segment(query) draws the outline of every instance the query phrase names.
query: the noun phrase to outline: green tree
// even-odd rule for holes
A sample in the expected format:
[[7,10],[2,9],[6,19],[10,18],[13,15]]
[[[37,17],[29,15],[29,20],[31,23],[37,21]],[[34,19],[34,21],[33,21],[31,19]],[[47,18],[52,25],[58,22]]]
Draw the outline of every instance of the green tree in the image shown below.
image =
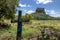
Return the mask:
[[31,20],[33,19],[33,16],[27,13],[21,18]]
[[3,18],[9,19],[13,19],[15,15],[15,5],[17,5],[17,1],[19,0],[0,0],[0,19]]
[[7,19],[13,19],[15,16],[15,6],[17,5],[18,1],[19,0],[0,0],[0,27],[8,27],[8,23],[5,23],[4,20]]

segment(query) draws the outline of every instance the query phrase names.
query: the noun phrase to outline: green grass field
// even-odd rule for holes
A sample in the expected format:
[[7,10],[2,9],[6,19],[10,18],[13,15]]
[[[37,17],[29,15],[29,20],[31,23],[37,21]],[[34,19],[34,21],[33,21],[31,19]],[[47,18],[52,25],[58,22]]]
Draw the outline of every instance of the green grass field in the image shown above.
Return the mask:
[[[33,35],[34,36],[38,34],[39,36],[41,32],[40,31],[45,27],[55,29],[60,30],[60,20],[31,20],[31,22],[29,23],[23,23],[23,25],[22,36],[23,38],[28,37]],[[16,24],[11,24],[11,26],[13,26],[8,29],[0,29],[0,40],[5,40],[6,38],[6,40],[10,39],[11,40],[15,40],[16,38],[17,28],[17,24],[15,23]]]

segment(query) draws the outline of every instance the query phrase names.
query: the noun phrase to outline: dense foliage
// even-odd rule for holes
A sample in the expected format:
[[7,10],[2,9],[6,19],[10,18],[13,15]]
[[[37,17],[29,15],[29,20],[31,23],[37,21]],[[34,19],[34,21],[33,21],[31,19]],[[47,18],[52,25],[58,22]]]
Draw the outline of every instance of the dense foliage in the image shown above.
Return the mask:
[[33,16],[27,13],[23,16],[22,15],[22,19],[26,19],[31,20],[33,19]]
[[13,19],[15,16],[15,5],[17,5],[18,0],[0,0],[0,27],[8,27],[8,23],[4,22],[5,18],[6,20],[9,19]]
[[17,4],[17,0],[0,0],[0,20],[2,18],[11,19],[12,18],[13,20],[15,13],[15,5]]

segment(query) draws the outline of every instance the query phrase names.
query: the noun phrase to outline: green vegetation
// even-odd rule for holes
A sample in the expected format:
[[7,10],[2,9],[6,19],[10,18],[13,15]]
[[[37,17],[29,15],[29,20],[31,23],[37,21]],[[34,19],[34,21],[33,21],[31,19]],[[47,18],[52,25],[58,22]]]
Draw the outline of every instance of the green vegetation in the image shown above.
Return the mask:
[[9,27],[11,25],[3,21],[10,19],[14,19],[16,10],[15,9],[16,4],[17,6],[18,0],[0,0],[0,29],[2,27],[6,28],[4,27]]
[[15,13],[15,5],[17,4],[17,0],[0,0],[0,19],[5,18],[9,19],[12,18],[13,20]]
[[[23,24],[22,37],[25,38],[32,36],[39,35],[41,35],[41,32],[44,27],[47,28],[51,28],[52,30],[55,29],[56,30],[60,30],[60,20],[38,20],[40,21],[35,20],[31,20],[31,22],[27,24],[26,23],[24,24],[23,22]],[[13,26],[8,29],[0,29],[0,39],[4,38],[7,39],[13,40],[14,39],[15,40],[16,38],[17,26],[17,24],[13,24],[12,22],[11,26]],[[3,36],[3,37],[2,38],[2,36]]]
[[33,13],[31,14],[35,21],[36,20],[60,20],[60,18],[56,17],[52,17],[46,14],[42,13]]
[[45,20],[53,18],[52,17],[43,13],[32,13],[31,15],[33,16],[35,20]]

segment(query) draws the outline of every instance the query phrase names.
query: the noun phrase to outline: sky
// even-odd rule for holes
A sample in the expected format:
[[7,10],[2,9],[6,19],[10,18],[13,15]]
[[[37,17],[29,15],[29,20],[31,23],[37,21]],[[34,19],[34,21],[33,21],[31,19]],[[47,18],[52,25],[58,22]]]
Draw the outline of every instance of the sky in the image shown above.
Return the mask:
[[60,17],[60,0],[20,0],[18,6],[21,6],[16,8],[18,9],[16,10],[22,10],[22,13],[23,15],[27,13],[30,14],[34,12],[35,12],[36,8],[45,8],[45,10],[46,14],[54,17]]

